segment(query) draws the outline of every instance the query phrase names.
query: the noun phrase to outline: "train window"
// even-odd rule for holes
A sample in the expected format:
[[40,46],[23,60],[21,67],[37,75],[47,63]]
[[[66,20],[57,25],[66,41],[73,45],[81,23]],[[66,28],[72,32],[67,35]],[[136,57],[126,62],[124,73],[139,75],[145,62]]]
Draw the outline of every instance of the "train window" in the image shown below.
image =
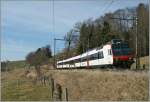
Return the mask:
[[114,44],[112,45],[112,49],[124,49],[129,48],[129,45],[126,43],[122,43],[118,44]]
[[102,54],[102,58],[104,58],[103,52],[101,52]]
[[100,53],[99,51],[99,59],[100,59],[104,58],[102,50]]
[[63,62],[63,64],[67,64],[67,62]]
[[108,48],[108,55],[110,55],[110,52]]
[[98,59],[98,53],[97,53],[93,55],[94,59]]
[[87,59],[87,57],[83,57],[82,59],[81,57],[81,61],[86,61]]
[[113,44],[112,47],[112,49],[120,49],[120,44]]
[[90,60],[93,60],[93,55],[90,55]]
[[78,62],[81,62],[81,58],[80,59],[79,57]]
[[126,43],[124,43],[120,45],[122,46],[120,47],[125,48],[129,48],[129,45]]
[[81,58],[80,59],[79,57],[78,62],[81,62]]
[[112,55],[112,50],[110,48],[110,55]]
[[101,59],[101,52],[99,52],[99,59]]
[[73,64],[75,62],[72,60],[68,62],[70,63],[68,64]]
[[61,65],[63,63],[59,63],[56,65]]
[[76,62],[74,63],[78,63],[78,59],[73,60]]
[[111,49],[108,49],[108,55],[112,55]]
[[99,55],[98,57],[98,53],[97,53],[90,55],[90,59],[93,60],[98,59]]
[[92,58],[93,56],[93,60],[98,59],[98,53],[94,54],[93,54]]

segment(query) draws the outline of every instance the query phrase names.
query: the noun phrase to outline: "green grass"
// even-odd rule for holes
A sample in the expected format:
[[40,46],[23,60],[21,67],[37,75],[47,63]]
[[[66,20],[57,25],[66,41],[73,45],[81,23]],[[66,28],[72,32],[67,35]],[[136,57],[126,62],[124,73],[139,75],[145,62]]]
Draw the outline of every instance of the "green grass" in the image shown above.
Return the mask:
[[12,61],[9,63],[9,67],[14,68],[24,68],[25,66],[25,61]]
[[51,95],[50,93],[51,91],[49,87],[38,85],[32,86],[34,85],[24,85],[27,83],[20,83],[20,86],[19,84],[18,86],[16,81],[12,81],[6,84],[9,84],[5,86],[2,89],[2,100],[5,101],[40,101],[38,100],[45,101],[43,100],[48,101],[52,100],[51,99]]
[[13,81],[12,79],[8,77],[8,78],[2,81],[1,93],[1,97],[2,101],[51,101],[52,97],[51,99],[51,90],[49,85],[45,86],[42,85],[38,83],[39,84],[33,85],[33,82],[32,84],[31,80],[24,78],[13,78]]
[[1,62],[1,71],[10,70],[19,69],[17,68],[21,69],[19,68],[25,68],[26,66],[26,64],[24,60],[20,61],[10,61],[5,64],[4,62]]

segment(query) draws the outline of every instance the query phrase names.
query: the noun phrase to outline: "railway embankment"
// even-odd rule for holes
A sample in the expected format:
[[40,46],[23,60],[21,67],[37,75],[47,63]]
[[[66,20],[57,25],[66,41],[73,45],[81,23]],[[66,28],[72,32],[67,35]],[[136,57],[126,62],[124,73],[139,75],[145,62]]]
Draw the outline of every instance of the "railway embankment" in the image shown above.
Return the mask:
[[126,100],[130,100],[134,101],[139,100],[148,100],[148,85],[149,87],[148,78],[148,72],[146,71],[133,71],[129,70],[119,71],[115,71],[109,70],[111,71],[93,70],[83,70],[79,69],[81,70],[52,70],[49,72],[47,72],[47,74],[51,74],[56,82],[63,86],[61,87],[66,87],[68,90],[68,99],[71,101],[88,100],[93,100],[98,101],[103,100],[107,101],[108,100],[119,100],[121,101]]

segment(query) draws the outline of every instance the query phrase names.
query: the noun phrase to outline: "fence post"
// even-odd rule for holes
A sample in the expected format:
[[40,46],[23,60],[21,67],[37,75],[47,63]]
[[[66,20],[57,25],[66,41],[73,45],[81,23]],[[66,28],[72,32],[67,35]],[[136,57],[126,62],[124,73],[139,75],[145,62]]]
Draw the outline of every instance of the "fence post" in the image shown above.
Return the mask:
[[65,101],[68,101],[68,91],[66,87],[65,90]]
[[51,76],[50,78],[50,83],[49,83],[51,90],[50,89],[51,93],[51,97],[53,101],[54,88],[54,80]]
[[17,79],[17,87],[19,90],[19,86],[20,82],[19,84],[19,79]]
[[56,101],[61,101],[62,99],[62,89],[61,85],[60,85],[56,83],[54,90],[53,100]]

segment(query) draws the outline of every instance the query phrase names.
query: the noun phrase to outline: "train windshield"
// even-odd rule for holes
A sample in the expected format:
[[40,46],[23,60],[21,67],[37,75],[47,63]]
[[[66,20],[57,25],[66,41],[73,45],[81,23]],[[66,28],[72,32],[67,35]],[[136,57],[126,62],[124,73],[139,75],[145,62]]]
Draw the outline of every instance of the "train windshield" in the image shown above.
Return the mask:
[[130,49],[128,44],[126,43],[120,43],[116,44],[113,44],[112,46],[113,54],[117,56],[122,55],[127,55],[131,54],[131,49]]

